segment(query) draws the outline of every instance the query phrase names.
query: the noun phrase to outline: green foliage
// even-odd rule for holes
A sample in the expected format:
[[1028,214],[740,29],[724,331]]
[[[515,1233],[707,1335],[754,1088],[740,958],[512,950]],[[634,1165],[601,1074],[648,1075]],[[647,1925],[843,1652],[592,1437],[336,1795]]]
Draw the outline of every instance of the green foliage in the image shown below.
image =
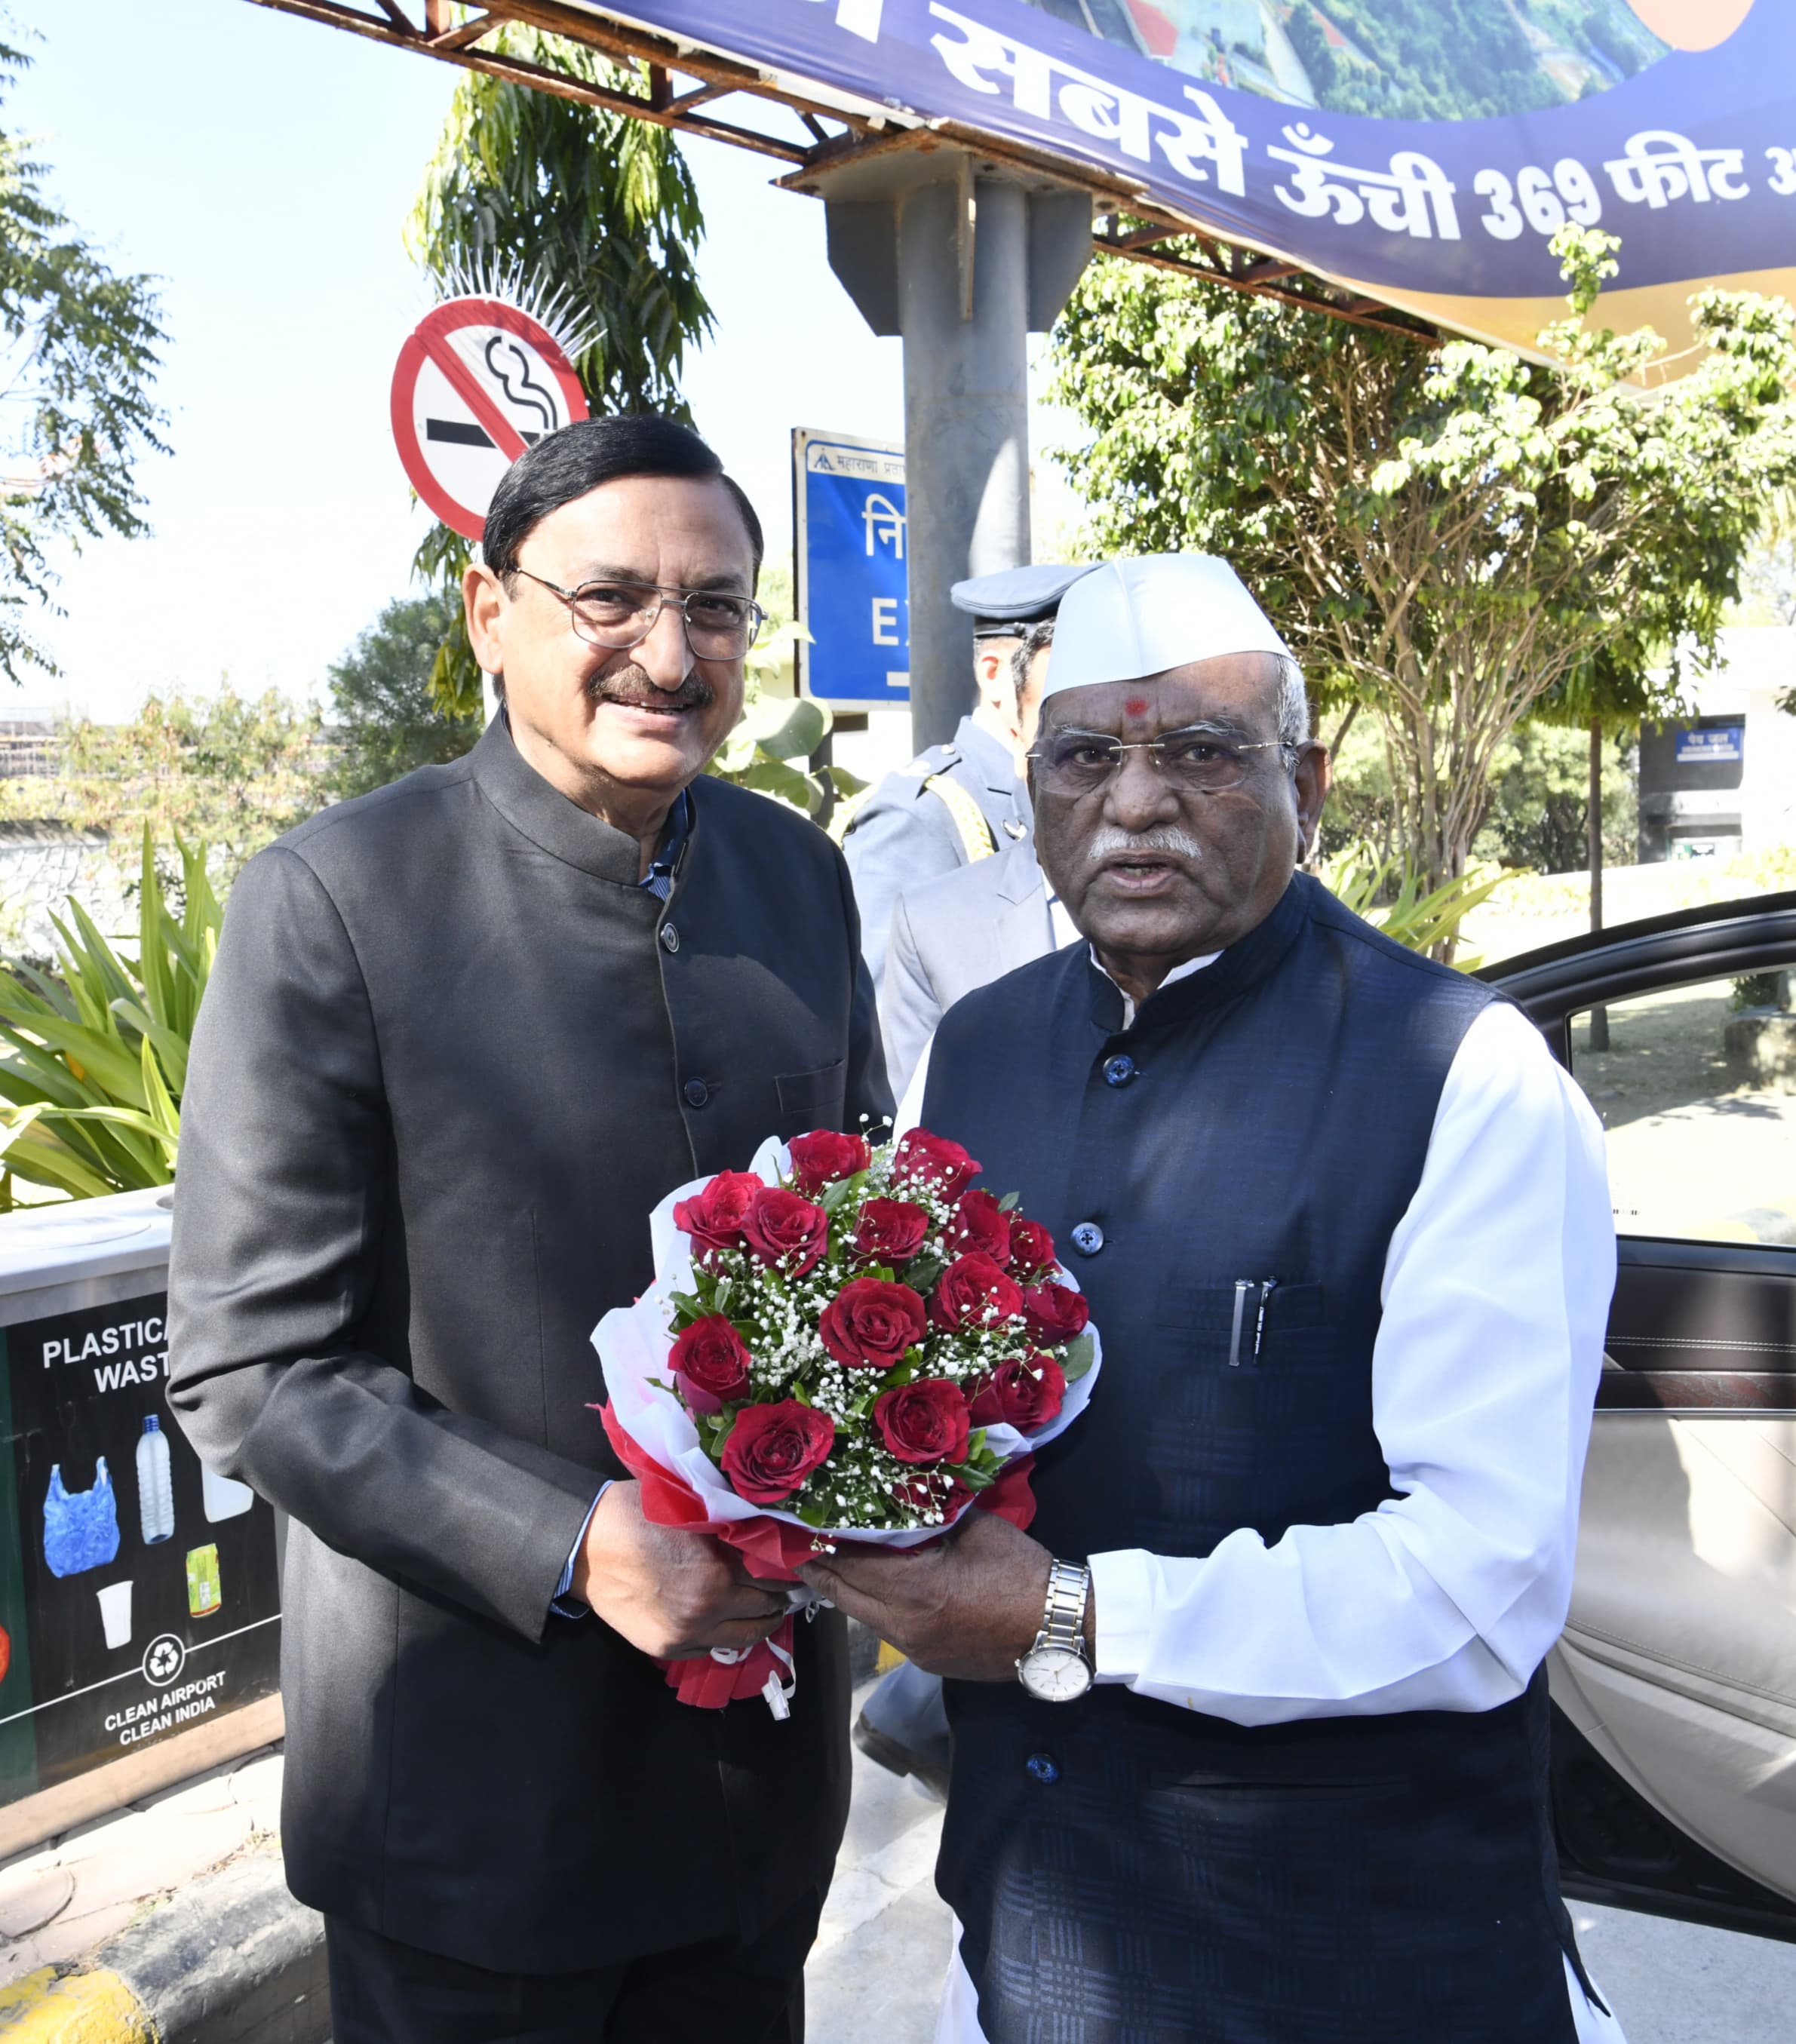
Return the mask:
[[133,842],[143,828],[161,845],[179,837],[209,843],[216,871],[229,878],[253,853],[321,806],[318,713],[271,690],[257,698],[240,697],[226,685],[211,699],[185,694],[150,695],[130,724],[113,725],[80,718],[62,728],[63,770],[60,777],[0,783],[0,816],[66,821],[80,828],[103,829]]
[[139,935],[134,958],[113,948],[77,903],[70,903],[70,924],[56,921],[60,951],[53,974],[16,963],[0,982],[0,1207],[13,1204],[15,1178],[79,1198],[170,1183],[178,1155],[180,1107],[194,1023],[216,951],[222,912],[208,875],[206,849],[179,840],[181,909],[175,913],[156,864],[149,828],[143,836]]
[[1462,874],[1486,809],[1499,748],[1530,710],[1556,697],[1566,715],[1620,703],[1671,650],[1671,686],[1686,655],[1710,648],[1771,494],[1796,476],[1796,340],[1789,305],[1752,294],[1704,292],[1692,302],[1702,358],[1647,401],[1638,388],[1663,363],[1657,336],[1586,330],[1579,323],[1613,266],[1613,237],[1569,229],[1556,238],[1575,313],[1540,337],[1552,366],[1465,341],[1436,348],[1235,293],[1211,282],[1110,260],[1089,269],[1056,331],[1056,398],[1080,417],[1091,437],[1060,457],[1091,510],[1091,538],[1102,554],[1200,548],[1229,557],[1281,627],[1323,704],[1363,701],[1375,715],[1388,755],[1398,845],[1427,889]]
[[[0,440],[0,672],[16,683],[28,667],[56,672],[54,663],[22,620],[30,609],[53,606],[50,550],[113,533],[131,538],[147,531],[133,466],[146,451],[166,451],[158,433],[166,418],[150,395],[164,333],[157,324],[158,302],[148,277],[115,274],[91,244],[43,195],[44,165],[33,159],[21,139],[0,132],[0,334],[9,358],[8,424]],[[0,97],[29,60],[17,50],[0,44]]]
[[[711,330],[712,314],[698,283],[694,252],[704,231],[695,184],[671,132],[630,117],[472,72],[463,75],[406,232],[410,253],[447,294],[516,267],[533,296],[557,301],[589,337],[574,363],[594,414],[655,410],[690,419],[679,385],[686,348]],[[470,559],[469,542],[437,525],[418,548],[413,571],[438,590],[451,618],[433,670],[433,688],[445,717],[478,714],[481,687],[460,605],[459,584]],[[610,63],[586,46],[513,23],[498,30],[486,46],[584,83],[645,97],[640,75]]]
[[[1490,781],[1490,803],[1474,843],[1473,855],[1508,867],[1563,874],[1586,867],[1588,860],[1589,740],[1587,732],[1530,720],[1505,740],[1494,755]],[[1632,865],[1637,855],[1636,731],[1605,742],[1602,774],[1602,841],[1605,864]]]
[[[1465,119],[1523,113],[1562,103],[1567,96],[1564,84],[1545,71],[1528,30],[1544,31],[1552,43],[1584,59],[1591,79],[1602,74],[1588,60],[1593,52],[1626,77],[1633,76],[1663,49],[1621,0],[1302,0],[1286,12],[1286,28],[1324,106],[1338,111],[1405,119]],[[1347,39],[1344,45],[1330,39],[1324,21]]]
[[[1503,885],[1506,876],[1501,871],[1463,874],[1430,889],[1417,874],[1395,860],[1381,859],[1364,845],[1353,845],[1326,862],[1316,876],[1351,909],[1394,941],[1420,953],[1451,958],[1463,920]],[[1470,956],[1457,960],[1463,970],[1474,970],[1480,960]]]
[[329,673],[333,712],[330,729],[335,756],[325,784],[338,799],[352,797],[394,780],[420,766],[460,758],[479,739],[482,728],[480,711],[445,713],[431,684],[433,670],[452,620],[452,606],[444,593],[393,601]]

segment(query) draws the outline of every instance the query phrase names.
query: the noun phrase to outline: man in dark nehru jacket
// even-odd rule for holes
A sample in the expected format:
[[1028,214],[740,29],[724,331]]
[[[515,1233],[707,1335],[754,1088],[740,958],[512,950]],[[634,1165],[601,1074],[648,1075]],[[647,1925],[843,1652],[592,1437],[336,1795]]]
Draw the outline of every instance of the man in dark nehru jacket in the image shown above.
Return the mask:
[[1087,1297],[1105,1359],[1087,1412],[1040,1458],[1029,1535],[983,1513],[952,1540],[913,1556],[840,1554],[806,1571],[818,1589],[946,1677],[955,1748],[937,1881],[960,1924],[938,2044],[1560,2044],[1621,2036],[1581,1966],[1558,1889],[1546,1798],[1544,1656],[1563,1624],[1615,1252],[1599,1128],[1522,1014],[1483,986],[1390,943],[1294,866],[1328,784],[1295,663],[1225,563],[1190,555],[1108,563],[1063,604],[1030,770],[1040,862],[1085,939],[962,999],[945,1016],[903,1110],[981,1160],[983,1182],[1047,1224]]
[[590,1330],[651,1280],[650,1209],[677,1183],[748,1162],[763,1138],[883,1117],[889,1103],[847,870],[828,838],[794,813],[700,773],[739,717],[763,537],[752,507],[696,435],[643,416],[575,424],[533,446],[501,481],[464,592],[471,642],[505,705],[469,756],[323,813],[250,863],[237,882],[192,1054],[172,1253],[171,1403],[206,1462],[246,1481],[291,1518],[284,1570],[285,1856],[294,1892],[325,1914],[335,2044],[651,2044],[801,2038],[803,1968],[846,1816],[848,1773],[846,1646],[837,1620],[802,1627],[790,1722],[751,1700],[717,1712],[681,1704],[656,1662],[763,1638],[783,1608],[711,1539],[648,1524],[592,1409],[604,1394]]
[[948,743],[933,746],[883,779],[859,808],[844,841],[861,919],[863,947],[877,986],[881,979],[893,907],[898,894],[929,877],[986,858],[1027,834],[1030,824],[1013,755],[1015,715],[1010,659],[1033,624],[1052,614],[1065,590],[1090,568],[1042,563],[957,582],[949,591],[953,605],[973,618],[975,702]]

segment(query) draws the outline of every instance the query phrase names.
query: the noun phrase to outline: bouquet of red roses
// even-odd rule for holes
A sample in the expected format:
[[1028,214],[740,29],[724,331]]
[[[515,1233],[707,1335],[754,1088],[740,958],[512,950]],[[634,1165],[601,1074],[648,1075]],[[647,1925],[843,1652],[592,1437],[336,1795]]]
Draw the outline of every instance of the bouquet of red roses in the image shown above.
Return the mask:
[[[968,1188],[982,1167],[958,1145],[917,1128],[886,1147],[825,1131],[762,1147],[748,1172],[725,1171],[671,1193],[651,1217],[656,1279],[636,1305],[609,1312],[594,1334],[610,1397],[602,1416],[614,1448],[642,1484],[644,1510],[659,1523],[705,1528],[735,1545],[757,1577],[795,1585],[794,1565],[845,1539],[907,1547],[936,1538],[975,1504],[1026,1524],[1033,1508],[1026,1481],[1033,1449],[1060,1432],[1083,1409],[1101,1358],[1097,1332],[1046,1229],[1018,1212],[1016,1199]],[[670,1678],[686,1700],[713,1705],[760,1692],[780,1716],[790,1695],[790,1616],[771,1639],[744,1657],[671,1664]],[[795,1609],[813,1600],[802,1588],[789,1593]]]

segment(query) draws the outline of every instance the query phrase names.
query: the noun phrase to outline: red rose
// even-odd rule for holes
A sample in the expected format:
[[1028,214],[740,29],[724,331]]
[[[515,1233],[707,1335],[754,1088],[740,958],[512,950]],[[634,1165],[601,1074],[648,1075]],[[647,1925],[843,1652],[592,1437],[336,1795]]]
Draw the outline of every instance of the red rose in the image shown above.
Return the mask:
[[883,1198],[871,1198],[862,1205],[854,1239],[856,1251],[866,1258],[895,1266],[911,1261],[921,1250],[930,1225],[930,1217],[924,1208],[910,1202]]
[[978,1327],[1020,1315],[1024,1306],[1021,1290],[989,1256],[974,1252],[958,1258],[938,1281],[929,1300],[929,1316],[937,1327],[952,1331],[967,1327]]
[[1013,1216],[1010,1221],[1010,1266],[1012,1274],[1021,1278],[1051,1270],[1057,1262],[1057,1251],[1050,1232],[1037,1222]]
[[859,1278],[849,1282],[819,1316],[819,1333],[827,1352],[844,1367],[887,1370],[895,1366],[909,1347],[925,1339],[927,1326],[924,1301],[908,1285],[871,1278]]
[[764,1181],[755,1173],[725,1171],[717,1174],[694,1198],[677,1203],[673,1210],[674,1225],[692,1237],[695,1249],[728,1250],[741,1247],[743,1220],[755,1195],[763,1190]]
[[1012,1231],[1010,1220],[991,1192],[974,1189],[962,1194],[948,1233],[948,1248],[955,1253],[973,1251],[984,1254],[1002,1265],[1007,1262],[1011,1252]]
[[901,1461],[922,1464],[962,1461],[967,1450],[971,1422],[967,1402],[958,1386],[946,1379],[921,1379],[883,1393],[873,1404],[873,1418],[889,1450]]
[[745,1407],[740,1412],[720,1456],[721,1468],[738,1495],[752,1504],[777,1505],[800,1488],[807,1477],[828,1458],[834,1442],[834,1424],[827,1415],[791,1399]]
[[1066,1385],[1062,1368],[1052,1358],[1036,1352],[1025,1358],[1007,1359],[978,1383],[971,1401],[971,1415],[974,1424],[984,1426],[1006,1424],[1027,1433],[1045,1425],[1058,1416],[1063,1403]]
[[1045,1347],[1059,1347],[1083,1332],[1090,1317],[1089,1304],[1083,1293],[1049,1281],[1029,1288],[1023,1294],[1023,1308],[1031,1338]]
[[760,1262],[778,1267],[788,1276],[803,1275],[823,1258],[828,1243],[828,1217],[823,1208],[791,1192],[776,1187],[764,1188],[754,1196],[741,1222],[741,1232],[747,1246]]
[[920,1189],[934,1192],[944,1200],[954,1201],[983,1168],[961,1146],[917,1128],[904,1135],[895,1148],[891,1170],[893,1184],[915,1183]]
[[692,1410],[710,1413],[719,1410],[723,1401],[739,1398],[748,1389],[751,1353],[729,1319],[714,1313],[697,1320],[683,1331],[672,1344],[669,1359]]
[[793,1139],[789,1146],[793,1186],[801,1193],[813,1197],[830,1183],[867,1169],[871,1156],[867,1140],[859,1136],[820,1130]]

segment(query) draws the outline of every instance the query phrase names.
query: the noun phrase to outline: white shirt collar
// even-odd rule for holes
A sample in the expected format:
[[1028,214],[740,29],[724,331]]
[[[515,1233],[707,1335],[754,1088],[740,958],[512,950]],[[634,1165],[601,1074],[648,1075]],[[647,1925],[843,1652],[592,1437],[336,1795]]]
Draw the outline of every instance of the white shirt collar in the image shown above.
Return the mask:
[[[1160,984],[1161,988],[1189,977],[1214,963],[1223,954],[1219,951],[1190,959],[1169,970]],[[1118,985],[1124,1005],[1124,1029],[1133,1028],[1138,1010],[1132,997]],[[1115,986],[1118,984],[1103,966],[1094,947],[1090,950],[1091,964]]]

